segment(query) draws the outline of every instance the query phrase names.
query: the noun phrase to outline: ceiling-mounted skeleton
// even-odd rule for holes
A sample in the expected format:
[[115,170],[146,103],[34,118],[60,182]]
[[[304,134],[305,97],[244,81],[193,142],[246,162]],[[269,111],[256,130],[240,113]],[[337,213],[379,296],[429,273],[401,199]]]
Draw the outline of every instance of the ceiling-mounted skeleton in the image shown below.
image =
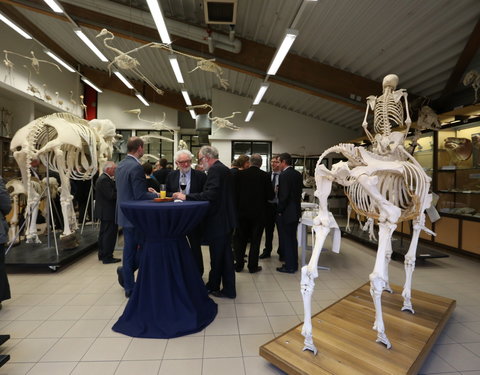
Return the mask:
[[[404,143],[407,132],[392,131],[392,125],[410,128],[410,118],[407,105],[405,106],[406,116],[405,122],[403,114],[404,109],[400,101],[402,96],[407,104],[407,94],[405,90],[395,90],[398,83],[398,76],[389,74],[383,80],[383,94],[378,98],[371,96],[367,98],[367,111],[362,125],[372,143],[372,151],[350,144],[340,144],[327,149],[318,160],[315,175],[317,189],[315,195],[319,201],[319,211],[314,220],[315,242],[310,262],[302,268],[301,288],[303,297],[305,318],[302,333],[305,338],[305,349],[317,352],[312,335],[311,312],[311,298],[314,288],[314,280],[318,275],[317,264],[325,240],[331,229],[335,231],[333,250],[339,250],[339,229],[332,214],[328,210],[328,198],[334,181],[343,186],[353,210],[358,214],[378,221],[379,233],[377,256],[373,272],[370,275],[370,290],[375,308],[375,321],[373,327],[377,332],[377,342],[384,343],[389,349],[392,345],[386,335],[382,313],[381,296],[383,291],[391,292],[388,275],[388,267],[392,252],[391,235],[400,221],[412,220],[413,224],[412,238],[404,263],[406,278],[402,295],[404,299],[402,310],[414,312],[411,299],[411,285],[413,272],[415,265],[417,244],[421,230],[435,234],[425,227],[425,210],[431,206],[432,195],[429,191],[431,181],[420,164],[405,150]],[[329,171],[322,162],[323,158],[331,153],[341,153],[348,161],[335,163]],[[377,133],[374,137],[367,129],[367,115],[370,108],[374,111],[374,129]]]
[[208,104],[203,104],[201,105],[186,106],[186,110],[190,110],[198,108],[203,109],[209,109],[209,112],[207,113],[208,119],[212,121],[212,124],[216,126],[215,132],[214,130],[212,134],[215,134],[219,129],[224,128],[237,131],[241,128],[227,120],[233,118],[237,114],[241,114],[238,111],[234,112],[229,116],[221,118],[222,117],[210,117],[213,110],[212,106]]
[[6,50],[2,50],[5,54],[5,58],[4,62],[6,65],[8,61],[9,65],[10,63],[13,70],[14,65],[8,58],[9,53],[10,54],[15,55],[31,61],[31,65],[35,72],[38,74],[40,73],[40,63],[44,63],[49,64],[56,67],[60,72],[62,72],[61,68],[56,64],[52,62],[45,60],[37,59],[33,51],[30,51],[31,56],[27,56],[14,52]]
[[[174,133],[174,130],[165,124],[166,116],[165,112],[163,112],[163,119],[159,122],[157,122],[146,120],[140,117],[141,111],[141,109],[131,109],[133,110],[128,110],[124,112],[129,113],[136,114],[139,121],[145,122],[149,124],[156,130],[166,130],[170,132],[170,133]],[[171,141],[171,139],[165,137],[161,137],[161,139],[165,139],[166,140]]]
[[225,89],[227,89],[229,85],[227,80],[222,78],[223,70],[215,63],[215,59],[206,59],[174,50],[170,45],[161,43],[151,42],[126,52],[124,52],[110,45],[108,42],[115,38],[113,33],[106,29],[102,29],[101,31],[96,37],[104,37],[103,42],[104,46],[112,51],[116,54],[116,55],[112,62],[107,65],[110,72],[113,64],[114,65],[121,69],[130,71],[136,75],[139,79],[143,81],[155,91],[159,94],[163,95],[163,91],[157,87],[139,70],[140,62],[135,58],[129,55],[147,47],[161,49],[171,53],[173,53],[197,60],[197,67],[190,71],[190,73],[198,69],[205,71],[214,73],[219,80],[221,86]]

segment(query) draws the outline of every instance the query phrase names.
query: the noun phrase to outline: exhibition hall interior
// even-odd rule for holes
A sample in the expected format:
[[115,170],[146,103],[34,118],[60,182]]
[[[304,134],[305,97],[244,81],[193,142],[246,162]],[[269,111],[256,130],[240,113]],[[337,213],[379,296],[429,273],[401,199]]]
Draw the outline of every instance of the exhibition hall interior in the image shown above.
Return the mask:
[[480,1],[471,0],[0,0],[1,63],[0,68],[0,374],[149,374],[170,375],[383,374],[480,375],[480,103]]

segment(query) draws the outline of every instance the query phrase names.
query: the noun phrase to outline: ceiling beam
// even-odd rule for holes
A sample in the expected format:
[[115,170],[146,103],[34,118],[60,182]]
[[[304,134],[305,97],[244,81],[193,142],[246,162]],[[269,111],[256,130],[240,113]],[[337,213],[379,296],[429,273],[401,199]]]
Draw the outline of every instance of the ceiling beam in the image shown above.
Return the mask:
[[[288,54],[277,75],[268,79],[272,82],[351,107],[358,110],[364,111],[364,101],[367,96],[382,91],[381,83],[293,54]],[[242,50],[239,55],[216,48],[213,55],[209,54],[207,46],[179,36],[172,35],[173,47],[177,49],[191,51],[210,58],[215,57],[218,64],[226,68],[235,70],[261,79],[265,79],[267,69],[276,49],[268,46],[245,39],[239,38],[242,42]],[[69,16],[82,26],[99,29],[107,25],[109,30],[122,37],[144,43],[154,40],[158,40],[158,33],[156,29],[137,24],[88,9],[83,8],[73,4],[62,2],[62,5]],[[18,5],[28,7],[32,10],[44,9],[44,3],[40,0],[29,0],[30,7],[20,0]],[[51,11],[48,15],[55,16]],[[360,97],[360,101],[354,100]]]
[[448,99],[452,96],[461,79],[472,60],[479,49],[480,45],[480,18],[479,18],[462,52],[459,57],[455,66],[452,71],[452,72],[440,97],[436,102],[438,107],[443,107]]

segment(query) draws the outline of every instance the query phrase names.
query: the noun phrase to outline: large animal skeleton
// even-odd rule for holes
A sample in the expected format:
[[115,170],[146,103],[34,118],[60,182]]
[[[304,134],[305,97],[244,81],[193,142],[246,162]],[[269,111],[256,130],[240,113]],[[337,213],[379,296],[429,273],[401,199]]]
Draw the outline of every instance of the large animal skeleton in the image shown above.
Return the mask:
[[[317,188],[315,195],[319,200],[319,214],[314,218],[315,243],[310,262],[302,268],[301,289],[303,295],[305,319],[302,332],[305,338],[305,349],[318,353],[312,338],[311,309],[311,298],[314,288],[314,279],[318,277],[317,264],[323,244],[331,228],[336,228],[336,221],[328,210],[327,201],[333,181],[342,185],[353,209],[358,214],[378,221],[379,230],[378,250],[374,268],[370,276],[370,290],[375,308],[375,322],[372,328],[377,331],[377,340],[390,348],[391,344],[386,334],[382,314],[381,295],[384,290],[391,292],[388,277],[388,266],[392,253],[391,236],[398,223],[407,220],[413,220],[412,240],[405,258],[405,267],[406,279],[402,294],[404,301],[402,309],[414,313],[411,298],[411,285],[416,256],[416,250],[420,231],[432,232],[425,227],[425,209],[431,206],[432,196],[429,192],[430,180],[418,162],[403,147],[406,132],[392,131],[392,125],[410,127],[410,119],[407,102],[407,94],[405,90],[396,90],[398,79],[397,75],[387,75],[383,82],[383,94],[378,97],[367,97],[367,109],[363,126],[373,145],[373,152],[350,144],[342,144],[329,148],[320,156],[316,167],[315,176]],[[343,154],[347,158],[347,162],[337,162],[329,171],[322,163],[322,159],[327,155],[334,152]],[[367,117],[369,109],[373,109],[375,137],[367,130]],[[404,98],[407,117],[404,121],[402,98]]]
[[478,91],[480,87],[480,73],[475,70],[470,70],[472,71],[467,72],[464,78],[463,82],[464,86],[469,86],[471,85],[474,90],[475,94],[475,98],[473,104],[477,103],[479,98],[478,97]]
[[111,158],[113,146],[115,139],[115,125],[109,120],[92,120],[88,122],[68,113],[57,113],[36,119],[17,131],[11,142],[11,150],[21,172],[23,184],[27,193],[27,243],[39,243],[40,241],[36,232],[36,224],[39,195],[32,187],[29,169],[33,159],[38,159],[51,170],[59,173],[62,188],[60,198],[62,213],[64,221],[64,230],[60,238],[65,242],[74,239],[77,223],[72,202],[73,197],[70,193],[70,179],[81,180],[90,179],[99,170],[103,170],[104,163]]
[[212,121],[212,123],[216,128],[212,134],[215,134],[219,129],[224,128],[237,131],[241,128],[227,120],[233,118],[236,114],[240,114],[242,112],[234,112],[229,116],[221,118],[222,117],[210,117],[213,110],[212,106],[208,104],[203,104],[199,105],[187,106],[186,109],[189,110],[198,108],[205,109],[209,108],[209,112],[207,113],[208,119]]
[[165,93],[157,87],[139,70],[140,62],[135,58],[129,55],[147,47],[160,49],[196,60],[198,65],[188,73],[191,73],[198,69],[205,71],[214,73],[219,80],[221,86],[225,89],[227,89],[229,85],[227,80],[221,77],[223,70],[215,63],[215,59],[206,59],[175,50],[169,45],[161,43],[151,42],[126,52],[124,52],[110,45],[108,42],[114,40],[114,34],[106,29],[102,29],[100,33],[95,37],[104,37],[103,42],[105,46],[116,54],[112,62],[107,65],[110,72],[113,64],[114,65],[121,69],[132,71],[137,77],[145,82],[155,91],[162,96]]

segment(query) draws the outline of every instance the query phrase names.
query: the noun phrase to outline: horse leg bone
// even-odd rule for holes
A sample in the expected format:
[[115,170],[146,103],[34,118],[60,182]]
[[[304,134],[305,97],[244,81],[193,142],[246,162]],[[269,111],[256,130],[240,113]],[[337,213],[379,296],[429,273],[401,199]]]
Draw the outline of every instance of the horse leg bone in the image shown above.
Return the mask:
[[385,263],[384,268],[384,276],[385,284],[384,291],[386,291],[390,293],[394,293],[390,286],[389,281],[389,276],[388,267],[390,263],[391,259],[391,256],[393,252],[392,247],[392,243],[393,242],[389,241],[386,244],[386,249],[384,259]]
[[54,156],[56,160],[56,163],[61,181],[61,187],[60,199],[61,207],[64,223],[64,229],[61,237],[66,237],[71,235],[76,228],[76,218],[72,214],[73,206],[72,202],[73,198],[70,192],[70,181],[67,175],[67,169],[65,163],[65,157],[63,152],[59,149],[54,149]]
[[414,220],[413,225],[413,231],[411,240],[409,248],[404,260],[405,276],[405,283],[403,289],[402,296],[404,300],[402,311],[407,310],[414,314],[414,310],[411,301],[411,289],[413,273],[415,267],[416,257],[416,252],[420,233],[425,216],[422,212],[419,219]]

